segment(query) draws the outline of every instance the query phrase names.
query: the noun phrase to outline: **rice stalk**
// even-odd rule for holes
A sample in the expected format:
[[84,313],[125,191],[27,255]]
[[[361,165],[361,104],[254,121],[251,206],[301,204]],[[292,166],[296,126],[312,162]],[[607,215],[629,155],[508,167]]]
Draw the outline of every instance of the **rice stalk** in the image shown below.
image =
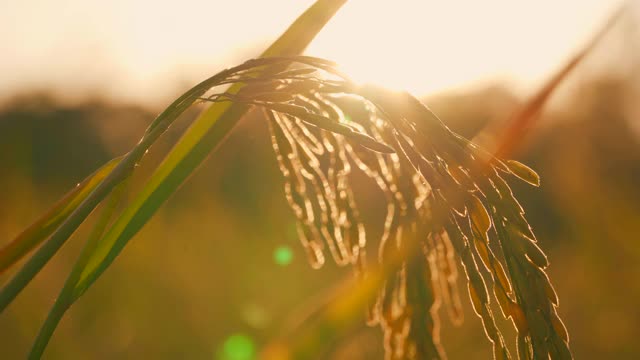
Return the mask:
[[[148,128],[139,143],[118,162],[112,170],[104,169],[86,180],[87,184],[73,192],[33,225],[34,232],[28,229],[13,242],[0,260],[8,267],[34,247],[48,237],[44,244],[0,291],[0,313],[4,310],[53,256],[99,204],[120,184],[129,177],[148,150],[178,117],[212,87],[230,82],[235,84],[228,90],[233,94],[244,85],[238,78],[228,79],[234,74],[244,73],[244,80],[249,82],[257,76],[283,72],[289,65],[290,61],[279,59],[256,59],[219,73],[195,86],[177,99],[156,118]],[[240,104],[224,104],[220,106],[212,106],[199,118],[192,125],[152,176],[149,182],[99,240],[89,242],[81,257],[75,265],[67,282],[41,331],[29,357],[39,358],[66,309],[84,293],[110,265],[126,244],[150,218],[160,206],[195,169],[211,150],[222,141],[246,111],[248,106]],[[286,32],[266,50],[263,56],[292,55],[301,53],[327,21],[339,10],[346,0],[318,0],[293,23]]]
[[[40,357],[44,350],[58,323],[64,314],[77,298],[81,296],[83,292],[76,291],[75,284],[80,274],[82,266],[76,265],[65,282],[61,291],[38,334],[31,349],[29,356],[30,359],[36,359]],[[81,265],[85,264],[88,259],[100,240],[104,232],[112,218],[118,205],[122,202],[129,181],[125,180],[114,189],[105,203],[101,213],[97,221],[88,237],[86,244],[79,257],[77,264]]]
[[49,237],[56,229],[82,202],[113,169],[123,157],[118,157],[108,162],[66,194],[44,214],[0,250],[0,275]]
[[[481,318],[488,337],[494,345],[494,358],[571,358],[568,346],[569,336],[557,313],[558,298],[544,270],[548,265],[548,260],[536,243],[535,237],[524,216],[524,212],[506,183],[504,176],[513,176],[534,186],[540,186],[540,177],[525,165],[513,160],[500,161],[486,152],[456,136],[448,136],[473,154],[460,157],[460,150],[444,146],[443,156],[438,152],[439,140],[427,145],[416,133],[420,125],[425,134],[442,134],[442,129],[434,115],[423,109],[423,116],[430,123],[406,125],[395,119],[386,119],[397,132],[389,134],[370,125],[368,130],[375,138],[387,140],[403,156],[370,154],[355,146],[349,149],[358,155],[350,157],[354,165],[374,180],[387,199],[387,218],[384,235],[380,241],[381,266],[374,267],[372,276],[364,276],[363,257],[356,261],[356,272],[365,285],[349,292],[345,300],[337,298],[324,307],[363,306],[372,301],[368,297],[371,279],[378,279],[379,294],[368,314],[370,324],[379,323],[383,327],[388,358],[444,358],[444,353],[438,343],[438,308],[444,303],[454,323],[461,322],[460,301],[456,289],[456,267],[453,248],[468,278],[469,295],[477,315]],[[600,31],[564,66],[513,116],[498,148],[498,157],[512,153],[547,101],[562,82],[592,51],[623,13],[623,5],[610,18]],[[431,201],[441,209],[450,209],[449,221],[443,221],[442,231],[422,232],[427,240],[418,241],[423,248],[414,252],[424,253],[425,259],[416,264],[415,256],[406,256],[398,264],[398,232],[407,247],[415,250],[415,226],[422,222],[414,219],[408,236],[402,225],[408,211],[417,213],[413,207],[407,205],[407,198],[417,204]],[[374,109],[372,123],[376,122],[376,110],[384,116],[403,117],[403,112],[421,112],[414,99],[391,96],[383,89],[367,88],[365,92],[366,106]],[[491,311],[489,294],[493,295],[503,316],[511,319],[518,332],[515,355],[510,355]],[[414,176],[421,174],[424,182],[408,186],[406,179],[411,179],[411,170],[398,177],[393,176],[412,166]],[[320,243],[312,245],[316,258],[324,258]],[[292,358],[298,358],[296,350],[301,344],[292,343]],[[406,271],[426,264],[430,267],[417,272]],[[489,276],[485,281],[478,266],[484,268]],[[272,137],[279,138],[278,129],[272,126]],[[424,286],[417,291],[411,287],[418,282]],[[335,119],[341,119],[339,112],[331,111]],[[445,178],[445,184],[430,186],[442,180],[437,178]],[[423,209],[420,217],[429,218]],[[306,245],[310,242],[306,237],[301,237]],[[413,281],[412,277],[422,277],[421,281]],[[399,187],[399,179],[404,179],[403,185]],[[358,124],[361,130],[368,125]],[[435,196],[424,196],[431,191]],[[432,135],[432,139],[444,138]]]
[[[285,179],[285,195],[298,222],[298,232],[312,267],[321,267],[329,255],[337,265],[351,265],[362,279],[368,274],[365,253],[367,240],[366,230],[358,218],[357,206],[349,180],[353,168],[359,169],[376,183],[387,199],[387,217],[382,237],[378,241],[380,263],[389,262],[393,254],[411,249],[422,254],[419,259],[407,258],[386,278],[369,312],[369,323],[381,325],[385,335],[385,347],[388,359],[445,358],[438,341],[438,307],[447,300],[454,321],[459,321],[460,314],[452,251],[463,265],[474,310],[481,319],[497,359],[512,358],[491,309],[491,297],[497,301],[504,316],[512,320],[519,334],[520,358],[571,358],[565,329],[556,312],[557,299],[544,270],[548,263],[504,177],[512,176],[538,187],[540,180],[533,170],[516,161],[498,159],[450,130],[424,105],[408,93],[394,93],[381,88],[354,84],[340,73],[331,70],[330,64],[300,58],[302,64],[328,72],[329,80],[305,76],[277,79],[279,84],[268,96],[262,95],[249,99],[223,93],[207,97],[207,101],[239,101],[265,109],[276,156]],[[340,98],[357,96],[369,111],[369,117],[348,120],[339,106]],[[247,86],[247,93],[262,94],[251,86],[262,86],[257,82]],[[490,275],[487,279],[480,270],[479,262]],[[496,256],[491,249],[498,249],[500,256]],[[294,93],[290,88],[305,90]]]
[[[298,221],[298,232],[312,267],[319,268],[326,262],[327,252],[337,265],[351,265],[362,280],[369,276],[366,254],[367,237],[350,181],[353,170],[358,169],[371,179],[386,196],[387,215],[382,236],[377,242],[379,263],[390,270],[383,279],[368,312],[370,324],[379,324],[384,332],[386,359],[439,359],[447,357],[439,343],[438,308],[445,302],[454,321],[460,320],[454,257],[463,265],[471,301],[493,346],[495,359],[512,358],[491,309],[490,286],[505,318],[511,318],[518,332],[518,356],[522,359],[546,358],[571,359],[566,329],[556,313],[557,297],[544,271],[548,263],[504,177],[513,176],[538,187],[540,180],[533,170],[515,161],[498,159],[450,130],[421,102],[407,92],[394,93],[383,88],[356,84],[336,69],[332,62],[312,57],[294,56],[254,59],[216,74],[179,98],[148,130],[146,136],[167,129],[175,115],[195,101],[238,104],[248,107],[260,107],[266,112],[275,152],[285,179],[285,196]],[[61,294],[63,301],[57,303],[34,348],[33,357],[38,358],[62,314],[93,282],[120,251],[124,243],[113,242],[113,233],[130,226],[139,228],[145,221],[128,222],[128,212],[139,210],[134,207],[119,218],[104,235],[79,261]],[[368,111],[368,116],[348,120],[339,104],[346,97],[358,99]],[[219,85],[247,83],[241,91],[215,92]],[[484,276],[477,263],[485,267],[490,276]],[[495,256],[491,249],[498,249],[500,256]],[[131,237],[131,230],[120,233]]]
[[[151,124],[141,141],[89,195],[59,223],[50,239],[0,293],[0,310],[5,308],[101,201],[129,176],[134,166],[154,142],[184,110],[197,101],[217,104],[192,126],[131,205],[107,228],[110,213],[96,232],[100,238],[90,243],[74,268],[35,345],[31,357],[39,357],[65,310],[103,273],[135,233],[228,132],[246,110],[255,106],[264,110],[276,156],[285,181],[285,196],[297,220],[298,233],[313,268],[321,268],[330,257],[337,265],[352,266],[357,277],[369,286],[370,296],[366,296],[368,323],[382,328],[387,359],[439,359],[447,357],[439,341],[439,311],[443,304],[454,322],[461,321],[460,296],[457,292],[457,262],[462,265],[471,302],[493,347],[495,359],[512,359],[490,304],[495,299],[504,317],[511,319],[517,331],[517,357],[521,359],[571,359],[568,334],[557,313],[558,299],[545,271],[549,261],[539,246],[521,207],[504,178],[513,177],[539,187],[540,179],[533,169],[513,160],[501,160],[447,128],[426,106],[407,92],[392,92],[380,87],[355,84],[327,60],[302,56],[257,58],[216,74],[181,96]],[[350,181],[355,170],[364,173],[385,196],[386,218],[381,238],[370,239],[360,218],[358,204]],[[340,102],[355,98],[367,111],[368,117],[348,118]],[[377,247],[377,267],[386,271],[372,273],[366,252],[368,242]],[[298,52],[300,43],[279,50]],[[217,92],[220,86],[232,84],[228,91]],[[342,4],[334,2],[334,12]]]

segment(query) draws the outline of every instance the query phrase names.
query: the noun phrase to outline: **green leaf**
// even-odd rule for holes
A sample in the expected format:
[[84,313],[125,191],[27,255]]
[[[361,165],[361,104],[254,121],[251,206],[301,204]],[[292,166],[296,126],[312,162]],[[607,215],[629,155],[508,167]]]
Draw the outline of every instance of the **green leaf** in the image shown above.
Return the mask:
[[[31,358],[39,358],[64,313],[108,267],[130,239],[150,218],[160,206],[197,167],[212,149],[224,139],[248,108],[244,105],[215,103],[196,120],[170,152],[132,203],[123,212],[100,240],[90,238],[49,315],[32,349]],[[151,145],[178,116],[223,76],[224,71],[199,84],[172,103],[149,127],[141,141],[71,216],[71,224],[63,223],[43,249],[34,256],[0,294],[0,312],[10,302],[60,247],[86,217],[114,187],[128,177],[130,171]],[[263,53],[263,57],[295,55],[301,53],[326,23],[347,0],[319,0],[302,14],[272,46]],[[114,208],[109,206],[94,233],[96,239],[102,234]],[[233,85],[228,93],[236,93],[243,85]],[[258,63],[268,65],[269,59],[253,61]]]
[[51,235],[49,239],[27,262],[0,292],[0,313],[4,310],[61,247],[90,214],[115,187],[132,173],[136,165],[148,151],[155,142],[168,128],[175,120],[210,88],[224,80],[231,73],[247,66],[247,64],[243,64],[235,68],[224,70],[200,83],[185,93],[177,99],[159,115],[149,127],[137,145],[128,153],[122,159],[113,169],[70,214]]
[[48,343],[50,338],[62,317],[66,311],[81,294],[77,292],[75,286],[82,271],[94,250],[98,244],[103,234],[114,214],[116,209],[124,196],[128,181],[124,181],[115,188],[111,194],[90,234],[82,251],[53,306],[48,314],[46,319],[37,336],[29,355],[29,359],[39,359]]
[[132,173],[136,165],[148,151],[155,142],[168,128],[175,120],[210,88],[223,82],[227,77],[235,72],[255,66],[267,65],[275,60],[269,59],[249,61],[234,68],[224,70],[198,84],[177,99],[159,115],[149,127],[139,142],[90,193],[54,231],[47,242],[36,252],[0,292],[0,313],[4,310],[61,247],[90,214],[115,187]]
[[122,159],[121,156],[110,161],[97,170],[65,195],[44,214],[9,243],[0,250],[0,274],[1,274],[49,237],[53,232],[82,202],[114,168]]
[[[130,239],[135,235],[165,201],[197,167],[215,147],[221,143],[248,109],[247,105],[224,103],[215,103],[206,110],[190,127],[156,170],[139,194],[118,218],[107,232],[82,273],[77,286],[79,290],[87,289],[108,267]],[[317,34],[347,0],[318,0],[294,22],[284,34],[263,53],[262,57],[295,55],[301,53]],[[238,84],[231,87],[227,92],[236,94],[243,85]]]

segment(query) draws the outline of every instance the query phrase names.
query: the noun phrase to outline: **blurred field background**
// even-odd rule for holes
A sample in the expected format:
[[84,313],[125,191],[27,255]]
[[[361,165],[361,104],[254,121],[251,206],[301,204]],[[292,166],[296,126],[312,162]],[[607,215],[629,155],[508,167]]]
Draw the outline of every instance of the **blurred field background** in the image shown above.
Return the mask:
[[[124,153],[136,143],[146,127],[171,99],[199,80],[258,53],[302,11],[311,1],[151,3],[108,2],[5,3],[0,3],[0,43],[3,47],[0,63],[0,245],[7,243],[76,183],[111,158]],[[259,348],[298,319],[351,272],[329,263],[320,271],[309,268],[295,234],[294,219],[284,199],[281,177],[270,144],[266,124],[254,114],[247,116],[229,138],[184,185],[140,233],[93,288],[66,314],[45,355],[51,359],[172,358],[239,360],[254,359]],[[634,359],[640,357],[640,244],[640,5],[632,0],[626,12],[583,63],[564,81],[514,156],[537,170],[543,179],[540,189],[512,183],[551,262],[549,272],[560,298],[560,311],[571,336],[572,351],[577,359]],[[469,1],[437,2],[399,1],[394,5],[356,0],[348,3],[312,45],[307,53],[336,60],[359,79],[414,91],[450,126],[463,134],[479,133],[476,140],[490,149],[511,114],[597,30],[617,4],[612,1],[543,1],[529,4],[490,0],[481,6]],[[0,318],[0,358],[24,358],[90,227],[85,225]],[[463,295],[467,315],[462,327],[453,327],[445,317],[442,339],[451,359],[489,359],[491,354],[480,324]],[[382,358],[381,330],[363,326],[331,345],[318,358],[367,359]],[[134,179],[133,192],[145,180],[145,169],[158,162],[199,110],[194,107],[152,150]],[[365,217],[375,227],[380,221],[373,200]],[[362,183],[363,194],[374,200],[373,187]],[[12,274],[0,275],[4,283]]]

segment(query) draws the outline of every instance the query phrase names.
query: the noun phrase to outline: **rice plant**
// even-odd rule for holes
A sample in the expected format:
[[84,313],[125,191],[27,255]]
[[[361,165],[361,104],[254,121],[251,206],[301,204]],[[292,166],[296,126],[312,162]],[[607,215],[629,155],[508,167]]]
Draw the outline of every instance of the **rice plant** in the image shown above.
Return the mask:
[[[44,243],[0,292],[0,312],[5,309],[86,218],[102,203],[102,213],[34,343],[30,357],[39,359],[64,312],[99,278],[128,242],[203,159],[226,136],[243,113],[252,108],[261,110],[270,129],[273,148],[284,179],[284,193],[297,223],[297,233],[312,267],[320,269],[329,257],[339,266],[351,266],[361,282],[376,285],[364,302],[369,324],[382,327],[386,359],[441,359],[447,357],[439,341],[439,315],[443,304],[454,323],[462,321],[457,266],[462,265],[471,304],[482,323],[496,359],[571,359],[568,333],[557,312],[558,298],[545,270],[549,263],[507,181],[513,178],[539,187],[539,176],[524,164],[496,156],[449,129],[429,108],[410,93],[355,83],[330,60],[297,55],[345,1],[318,0],[261,58],[252,59],[220,72],[198,84],[176,100],[151,123],[137,145],[130,152],[109,162],[68,194],[57,205],[0,251],[0,272],[7,269],[40,244]],[[130,176],[151,146],[186,109],[198,102],[214,105],[190,127],[142,189],[120,214],[115,214]],[[372,239],[360,218],[360,209],[351,184],[355,172],[365,174],[384,195],[386,215],[382,237]],[[493,301],[497,304],[502,316],[511,320],[517,331],[516,354],[512,354],[495,320]],[[345,103],[360,105],[367,116],[350,116]],[[377,248],[376,256],[367,256],[366,249]],[[296,353],[284,353],[281,358],[296,358]]]
[[[521,358],[570,358],[567,333],[556,312],[557,297],[544,271],[547,261],[504,177],[514,176],[537,186],[540,182],[535,172],[518,162],[499,160],[448,129],[427,107],[409,93],[394,93],[381,88],[354,84],[329,61],[311,57],[298,56],[255,59],[216,74],[177,101],[176,111],[181,111],[197,99],[206,102],[231,102],[264,109],[272,135],[273,146],[285,180],[285,195],[298,221],[298,233],[313,268],[322,266],[327,251],[338,265],[352,264],[363,278],[367,276],[365,249],[367,238],[349,180],[355,167],[372,179],[386,196],[387,217],[384,234],[378,242],[380,262],[386,262],[396,251],[404,254],[400,264],[387,278],[370,310],[370,321],[381,325],[385,334],[385,347],[390,359],[423,359],[444,357],[438,342],[437,305],[446,299],[455,320],[460,317],[460,307],[456,288],[455,257],[462,262],[468,281],[469,294],[494,348],[495,358],[510,358],[505,342],[494,321],[486,283],[489,282],[504,315],[512,319],[519,332],[518,348]],[[99,273],[100,267],[90,271],[94,253],[111,233],[104,233],[119,196],[114,191],[112,205],[108,206],[85,250],[62,291],[77,299],[86,289],[91,275]],[[338,104],[343,97],[356,97],[368,109],[369,117],[348,120]],[[140,144],[168,127],[162,115],[148,129]],[[214,92],[220,86],[239,83],[247,84],[238,91]],[[478,266],[480,261],[492,278],[485,280]],[[59,322],[59,316],[52,316],[45,324]],[[20,278],[20,274],[8,285],[8,289]],[[61,310],[71,305],[58,303]],[[45,331],[39,339],[48,339]]]
[[[337,81],[319,81],[306,76],[281,79],[274,92],[261,92],[262,84],[244,89],[255,98],[251,102],[266,109],[274,148],[285,180],[285,195],[298,221],[298,233],[312,266],[321,267],[328,252],[338,265],[352,264],[361,277],[367,277],[365,250],[366,232],[358,217],[358,208],[349,184],[349,175],[355,167],[371,178],[386,196],[387,218],[383,235],[376,245],[379,249],[378,261],[388,262],[397,251],[405,255],[393,273],[389,274],[369,312],[371,324],[379,323],[385,334],[385,347],[389,359],[414,359],[443,358],[443,352],[438,343],[437,304],[446,303],[454,320],[459,320],[461,312],[456,288],[455,257],[461,261],[468,281],[469,296],[493,346],[495,358],[510,358],[504,339],[495,324],[489,301],[488,282],[504,316],[511,318],[518,330],[518,350],[520,358],[570,358],[567,331],[556,313],[557,297],[544,271],[548,263],[504,177],[513,176],[538,187],[539,179],[533,170],[515,161],[503,161],[490,155],[472,143],[449,130],[429,109],[408,93],[393,93],[381,88],[354,84],[344,77]],[[358,96],[370,112],[367,118],[347,119],[338,104],[343,96]],[[328,63],[316,59],[296,59],[340,76]],[[485,267],[490,278],[483,276],[478,263]],[[305,73],[316,69],[302,68],[291,73]],[[214,95],[215,100],[228,99],[227,94]]]

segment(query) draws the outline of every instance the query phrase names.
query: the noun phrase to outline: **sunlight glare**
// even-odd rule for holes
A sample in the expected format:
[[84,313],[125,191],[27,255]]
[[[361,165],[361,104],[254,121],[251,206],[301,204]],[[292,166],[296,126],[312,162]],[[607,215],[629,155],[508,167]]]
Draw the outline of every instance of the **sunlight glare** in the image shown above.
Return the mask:
[[[180,7],[152,0],[96,2],[69,0],[62,3],[41,2],[38,13],[33,11],[29,2],[0,2],[0,44],[4,45],[4,57],[0,59],[0,98],[22,89],[51,88],[80,96],[96,93],[127,101],[144,103],[159,99],[170,100],[178,87],[182,89],[225,67],[257,54],[287,28],[292,20],[312,4],[313,0],[288,1],[284,0],[260,1],[184,0]],[[499,0],[452,0],[448,1],[422,0],[349,0],[312,43],[306,53],[336,61],[357,80],[425,94],[480,81],[504,80],[529,85],[541,79],[559,66],[595,32],[621,0],[577,0],[567,1],[541,0],[534,2]],[[233,16],[213,16],[221,10]],[[240,23],[236,14],[242,14]]]
[[[398,90],[402,89],[421,94],[439,91],[471,82],[501,80],[527,82],[535,81],[551,72],[588,38],[609,15],[618,1],[593,0],[561,2],[546,0],[531,3],[500,0],[475,1],[456,0],[445,2],[400,0],[393,2],[353,0],[342,9],[308,49],[308,54],[326,57],[337,61],[346,72],[359,82],[371,82]],[[579,10],[580,16],[574,15]]]

